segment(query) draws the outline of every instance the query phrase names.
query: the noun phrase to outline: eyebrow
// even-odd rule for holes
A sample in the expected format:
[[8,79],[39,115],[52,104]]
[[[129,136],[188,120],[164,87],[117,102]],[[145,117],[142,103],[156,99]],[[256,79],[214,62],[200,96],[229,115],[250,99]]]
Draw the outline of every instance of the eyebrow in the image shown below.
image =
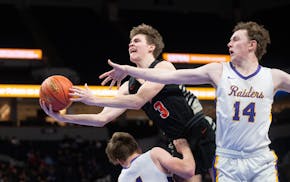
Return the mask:
[[233,36],[229,39],[231,40],[235,40],[240,37],[236,35]]

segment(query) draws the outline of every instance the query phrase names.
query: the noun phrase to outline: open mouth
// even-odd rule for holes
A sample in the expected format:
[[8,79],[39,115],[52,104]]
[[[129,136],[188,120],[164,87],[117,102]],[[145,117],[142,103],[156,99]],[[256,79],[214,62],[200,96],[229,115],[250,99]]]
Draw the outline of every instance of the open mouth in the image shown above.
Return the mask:
[[134,48],[130,49],[129,50],[130,55],[132,53],[134,53],[138,51]]

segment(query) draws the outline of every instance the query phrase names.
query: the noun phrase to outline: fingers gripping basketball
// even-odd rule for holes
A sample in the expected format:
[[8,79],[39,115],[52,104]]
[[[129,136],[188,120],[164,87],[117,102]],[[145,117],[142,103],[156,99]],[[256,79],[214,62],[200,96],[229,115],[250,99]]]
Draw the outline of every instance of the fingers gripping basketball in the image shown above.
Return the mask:
[[70,101],[69,90],[73,85],[71,81],[67,78],[65,76],[59,75],[54,75],[45,79],[42,83],[40,87],[39,95],[40,99],[44,101],[47,106],[52,105],[53,112],[54,111],[58,111],[66,108],[71,105],[72,101]]

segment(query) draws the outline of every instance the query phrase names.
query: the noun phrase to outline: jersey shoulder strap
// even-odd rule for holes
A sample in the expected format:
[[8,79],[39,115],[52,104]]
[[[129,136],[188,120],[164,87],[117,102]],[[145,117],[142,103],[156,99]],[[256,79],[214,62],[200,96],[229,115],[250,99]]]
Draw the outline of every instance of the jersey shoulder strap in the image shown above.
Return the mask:
[[160,62],[164,60],[157,59],[156,60],[152,62],[148,68],[153,68]]
[[[130,94],[134,94],[137,93],[138,89],[140,88],[141,84],[139,81],[137,81],[135,77],[130,76],[129,81],[129,85],[128,89]],[[156,60],[152,62],[148,68],[154,68],[158,63],[162,61],[163,60],[156,59]]]

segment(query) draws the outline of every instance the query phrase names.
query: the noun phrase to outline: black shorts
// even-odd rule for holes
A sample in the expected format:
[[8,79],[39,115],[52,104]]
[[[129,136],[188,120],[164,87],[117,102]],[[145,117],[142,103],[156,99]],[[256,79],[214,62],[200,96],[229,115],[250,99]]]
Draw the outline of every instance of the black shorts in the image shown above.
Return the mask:
[[[187,133],[186,139],[187,139],[190,145],[192,152],[193,153],[196,165],[196,174],[203,174],[208,173],[209,169],[212,168],[215,151],[216,147],[215,142],[215,123],[211,123],[205,118],[197,124],[193,126],[189,133]],[[177,153],[174,146],[172,142],[170,142],[168,146],[168,148],[172,155],[176,156],[181,157],[179,153]]]

